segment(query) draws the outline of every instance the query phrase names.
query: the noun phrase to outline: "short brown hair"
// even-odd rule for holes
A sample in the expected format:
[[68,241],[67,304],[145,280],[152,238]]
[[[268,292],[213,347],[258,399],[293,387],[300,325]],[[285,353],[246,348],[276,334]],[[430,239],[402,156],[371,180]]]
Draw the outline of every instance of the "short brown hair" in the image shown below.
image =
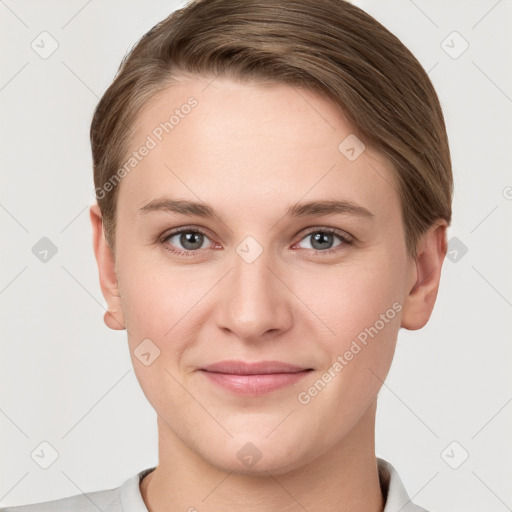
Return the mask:
[[[379,151],[391,165],[398,185],[408,253],[415,257],[417,239],[439,218],[450,223],[453,188],[450,153],[442,110],[435,90],[425,70],[401,41],[370,15],[345,0],[195,0],[173,13],[146,33],[123,59],[116,76],[96,107],[90,132],[96,192],[103,189],[124,161],[137,115],[143,105],[157,93],[170,85],[173,78],[181,73],[208,76],[228,76],[244,82],[287,84],[314,91],[331,100],[341,108],[353,131],[363,142]],[[106,240],[115,252],[116,201],[118,186],[97,198],[102,214]]]

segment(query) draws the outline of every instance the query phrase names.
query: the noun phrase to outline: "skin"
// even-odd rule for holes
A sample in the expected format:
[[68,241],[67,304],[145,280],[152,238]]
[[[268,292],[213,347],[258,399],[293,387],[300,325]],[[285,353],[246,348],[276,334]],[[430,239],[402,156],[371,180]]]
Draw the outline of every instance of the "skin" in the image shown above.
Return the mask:
[[[390,368],[400,327],[417,330],[427,323],[435,303],[446,246],[446,221],[436,222],[419,240],[416,260],[407,254],[399,198],[393,174],[384,159],[369,147],[354,161],[349,161],[337,147],[352,131],[341,112],[326,99],[312,92],[281,85],[250,85],[227,79],[184,76],[149,102],[139,114],[132,150],[140,147],[154,128],[192,95],[199,103],[119,184],[115,257],[105,240],[98,205],[90,207],[94,248],[102,291],[109,308],[104,320],[111,329],[126,329],[134,369],[143,391],[157,413],[160,464],[141,482],[141,492],[148,510],[250,511],[347,510],[383,511],[384,501],[379,484],[374,439],[377,394]],[[238,396],[211,383],[197,368],[230,358],[247,361],[278,360],[314,370],[292,385],[257,397]],[[372,326],[396,302],[403,307],[307,405],[296,398],[324,374],[365,328]],[[285,218],[286,209],[297,202],[344,199],[372,211],[372,219],[348,213]],[[165,212],[138,215],[139,208],[162,197],[208,203],[223,220]],[[187,250],[178,236],[160,240],[171,229],[185,226],[209,232],[193,257],[171,253],[165,247]],[[333,235],[322,250],[315,246],[308,228],[334,228],[354,238],[350,245]],[[248,264],[235,250],[248,235],[263,248],[260,257]],[[143,365],[133,352],[148,337],[161,352],[149,366]],[[249,468],[238,459],[237,452],[250,441],[262,453],[259,461]]]

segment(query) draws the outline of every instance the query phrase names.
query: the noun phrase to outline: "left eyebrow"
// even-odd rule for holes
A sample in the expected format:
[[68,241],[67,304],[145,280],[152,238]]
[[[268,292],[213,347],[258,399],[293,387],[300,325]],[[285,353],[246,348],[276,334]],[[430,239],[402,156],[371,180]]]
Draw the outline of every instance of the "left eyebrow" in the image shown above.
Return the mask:
[[[314,201],[303,203],[298,203],[288,208],[284,217],[323,216],[331,214],[348,214],[360,216],[373,219],[375,215],[367,209],[349,201],[341,200],[333,201]],[[162,211],[191,216],[197,216],[205,218],[211,218],[215,217],[220,219],[220,215],[217,214],[214,209],[205,203],[201,203],[185,200],[173,200],[166,198],[153,200],[138,210],[138,215],[146,214],[154,211]]]
[[349,201],[342,200],[332,201],[315,201],[304,203],[298,203],[290,207],[286,212],[286,216],[291,217],[314,216],[320,216],[332,214],[350,214],[374,219],[374,214],[365,208]]

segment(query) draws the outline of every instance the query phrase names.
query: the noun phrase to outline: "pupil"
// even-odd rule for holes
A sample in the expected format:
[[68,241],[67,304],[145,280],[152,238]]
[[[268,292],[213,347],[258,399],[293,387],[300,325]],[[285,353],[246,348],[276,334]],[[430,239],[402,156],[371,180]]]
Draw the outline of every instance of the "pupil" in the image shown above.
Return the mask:
[[[324,249],[328,246],[330,247],[332,240],[329,239],[333,236],[329,233],[322,233],[318,232],[313,235],[312,240],[312,244],[313,248],[318,249]],[[315,246],[316,243],[319,246]]]
[[188,232],[186,233],[182,233],[180,237],[180,243],[186,248],[192,250],[199,249],[202,244],[202,239],[203,235],[199,233]]

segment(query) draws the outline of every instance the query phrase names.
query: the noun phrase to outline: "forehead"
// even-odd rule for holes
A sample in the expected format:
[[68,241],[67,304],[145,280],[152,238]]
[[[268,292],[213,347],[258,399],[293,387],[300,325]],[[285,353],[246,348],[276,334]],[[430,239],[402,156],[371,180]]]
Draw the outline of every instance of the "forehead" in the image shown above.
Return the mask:
[[117,201],[134,210],[167,193],[184,198],[203,200],[211,204],[227,205],[228,201],[235,208],[254,208],[263,201],[270,207],[275,201],[293,203],[307,195],[307,199],[339,199],[340,195],[353,201],[383,209],[396,209],[399,200],[393,174],[381,157],[356,137],[342,112],[330,100],[311,91],[280,84],[267,85],[242,83],[222,78],[184,77],[152,98],[139,113],[130,146],[129,154],[137,153],[133,167],[128,165]]

